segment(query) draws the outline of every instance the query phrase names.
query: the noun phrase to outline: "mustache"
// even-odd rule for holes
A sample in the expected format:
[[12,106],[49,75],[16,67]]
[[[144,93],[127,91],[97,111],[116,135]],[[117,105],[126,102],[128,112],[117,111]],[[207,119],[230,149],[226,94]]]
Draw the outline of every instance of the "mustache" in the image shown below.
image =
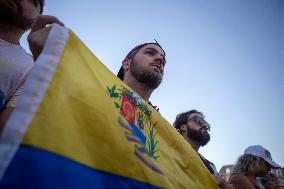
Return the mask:
[[204,127],[203,127],[199,129],[198,130],[199,133],[203,133],[203,130],[207,131],[205,132],[208,133],[207,129]]
[[162,74],[163,72],[163,67],[161,62],[159,61],[154,61],[150,63],[150,66],[154,66],[158,68],[161,72]]

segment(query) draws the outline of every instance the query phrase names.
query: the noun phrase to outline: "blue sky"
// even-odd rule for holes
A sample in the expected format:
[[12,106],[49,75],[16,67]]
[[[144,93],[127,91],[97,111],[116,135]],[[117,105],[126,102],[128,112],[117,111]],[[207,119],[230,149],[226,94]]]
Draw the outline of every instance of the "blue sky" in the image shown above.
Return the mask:
[[[121,0],[83,0],[79,1],[71,0],[46,0],[45,14],[55,15],[77,34],[97,57],[111,70],[115,73],[119,70],[122,60],[129,50],[136,45],[145,42],[151,42],[155,39],[159,41],[167,53],[167,62],[163,83],[153,94],[151,98],[152,103],[159,106],[161,114],[172,124],[178,113],[192,109],[197,109],[203,112],[211,126],[211,140],[200,152],[220,169],[222,165],[234,163],[248,145],[260,144],[269,149],[275,161],[284,167],[284,152],[283,148],[284,138],[284,9],[284,0],[237,0],[233,1],[221,0],[216,1],[208,0],[145,0],[141,1]],[[27,42],[23,41],[24,46]]]

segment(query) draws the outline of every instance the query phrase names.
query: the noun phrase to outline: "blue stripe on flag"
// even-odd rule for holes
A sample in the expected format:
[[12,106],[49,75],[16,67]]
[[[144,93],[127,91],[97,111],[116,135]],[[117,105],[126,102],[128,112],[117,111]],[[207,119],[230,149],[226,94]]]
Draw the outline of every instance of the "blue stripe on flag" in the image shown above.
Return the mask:
[[14,158],[10,164],[0,183],[0,188],[7,189],[13,188],[52,189],[62,188],[75,189],[114,188],[149,188],[154,189],[161,188],[156,186],[125,177],[120,176],[102,171],[91,168],[59,155],[34,147],[25,145],[21,145],[18,150]]

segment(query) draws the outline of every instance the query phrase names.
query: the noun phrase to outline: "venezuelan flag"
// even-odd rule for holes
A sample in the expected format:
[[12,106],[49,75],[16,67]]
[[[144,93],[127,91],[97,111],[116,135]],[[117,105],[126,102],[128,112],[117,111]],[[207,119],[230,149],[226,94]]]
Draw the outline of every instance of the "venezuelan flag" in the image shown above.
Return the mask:
[[217,187],[214,180],[196,153],[164,118],[131,89],[122,82],[98,60],[73,32],[66,28],[57,25],[53,25],[42,53],[38,59],[35,67],[29,76],[24,92],[20,99],[16,109],[6,126],[0,141],[0,188],[41,188],[45,189],[64,188],[72,189],[85,188],[189,188],[195,189],[200,188],[208,189]]

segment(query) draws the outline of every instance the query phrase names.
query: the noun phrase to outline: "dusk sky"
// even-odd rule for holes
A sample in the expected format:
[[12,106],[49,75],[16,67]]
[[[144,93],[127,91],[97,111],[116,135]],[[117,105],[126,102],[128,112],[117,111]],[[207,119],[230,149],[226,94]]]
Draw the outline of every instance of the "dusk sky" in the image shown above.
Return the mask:
[[[220,0],[216,1],[208,0],[145,0],[141,1],[121,0],[83,0],[79,1],[71,0],[46,0],[44,13],[57,16],[67,27],[71,29],[110,70],[116,74],[124,57],[135,45],[146,42],[153,42],[155,38],[163,47],[166,52],[167,63],[164,78],[160,87],[155,91],[150,99],[153,104],[158,106],[162,115],[172,124],[176,115],[185,111],[196,109],[204,113],[207,121],[211,124],[211,142],[201,149],[201,153],[216,165],[219,170],[223,165],[235,163],[237,159],[248,145],[260,144],[270,150],[273,159],[280,165],[284,166],[283,136],[284,132],[284,0]],[[23,41],[23,45],[27,48],[27,43]]]

